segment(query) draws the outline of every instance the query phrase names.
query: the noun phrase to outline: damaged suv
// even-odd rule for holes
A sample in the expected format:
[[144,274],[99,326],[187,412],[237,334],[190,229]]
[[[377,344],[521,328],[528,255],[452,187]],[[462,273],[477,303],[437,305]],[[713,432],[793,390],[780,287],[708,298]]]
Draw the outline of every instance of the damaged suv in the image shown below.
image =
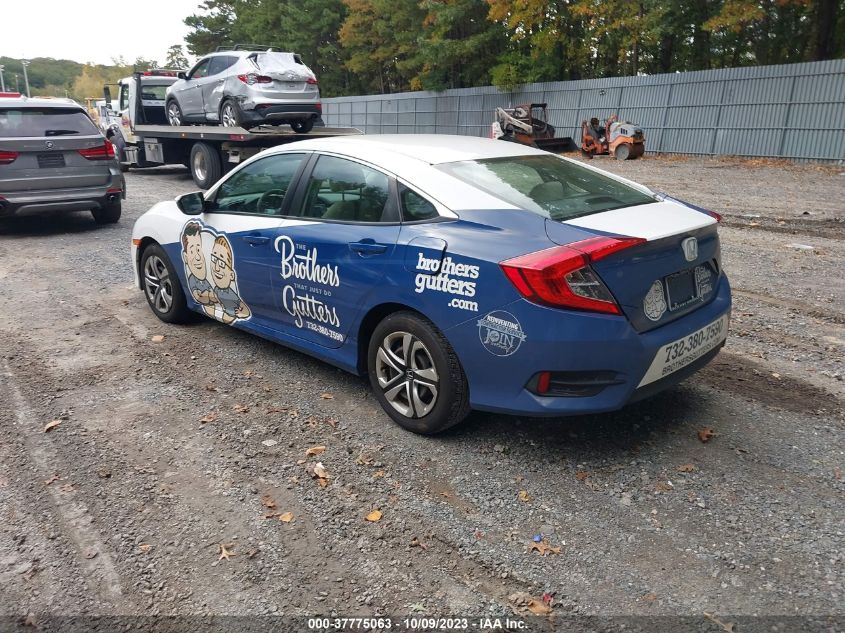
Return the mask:
[[320,93],[315,75],[302,61],[299,55],[291,52],[243,50],[236,46],[233,50],[218,51],[201,58],[188,73],[179,73],[179,80],[169,87],[166,94],[166,112],[169,125],[178,126],[193,123],[218,123],[227,127],[249,128],[265,124],[272,125],[289,124],[295,132],[304,133],[309,132],[321,115]]

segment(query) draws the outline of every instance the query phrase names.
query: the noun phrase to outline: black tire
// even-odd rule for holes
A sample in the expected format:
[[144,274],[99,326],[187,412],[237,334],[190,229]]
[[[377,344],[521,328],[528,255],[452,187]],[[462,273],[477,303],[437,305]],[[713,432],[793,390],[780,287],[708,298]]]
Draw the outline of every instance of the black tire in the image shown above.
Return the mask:
[[[368,345],[368,371],[371,386],[377,399],[387,414],[402,427],[414,433],[429,435],[441,432],[461,422],[469,413],[469,387],[459,359],[443,334],[428,320],[413,312],[403,311],[388,315],[375,329]],[[433,385],[436,391],[430,390],[429,385]],[[412,392],[417,395],[416,401],[412,396]]]
[[187,306],[186,299],[178,276],[163,248],[157,244],[151,244],[145,248],[141,255],[139,271],[143,291],[149,305],[155,315],[161,320],[168,323],[186,323],[195,319],[194,314]]
[[309,119],[305,121],[294,121],[289,124],[294,132],[303,134],[309,132],[313,129],[314,125],[314,119]]
[[222,163],[220,153],[216,147],[204,142],[197,142],[192,146],[190,157],[190,168],[193,179],[197,186],[203,189],[207,189],[220,179],[222,175]]
[[249,129],[249,125],[244,122],[244,117],[239,105],[233,99],[226,99],[221,103],[219,115],[220,125],[224,127],[237,127]]
[[180,126],[185,125],[184,118],[180,107],[176,99],[170,99],[166,105],[166,116],[170,126]]
[[110,224],[117,223],[121,217],[122,209],[122,204],[120,198],[107,203],[103,208],[95,209],[91,211],[94,219],[97,224]]

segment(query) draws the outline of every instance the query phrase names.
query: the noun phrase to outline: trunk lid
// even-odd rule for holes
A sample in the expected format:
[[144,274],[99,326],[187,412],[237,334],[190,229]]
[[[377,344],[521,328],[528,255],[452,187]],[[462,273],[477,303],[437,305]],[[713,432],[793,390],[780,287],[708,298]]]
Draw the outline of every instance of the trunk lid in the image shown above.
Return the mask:
[[260,83],[253,86],[253,90],[270,99],[295,99],[301,101],[318,101],[320,97],[318,87],[314,73],[302,62],[298,55],[293,53],[275,52],[257,53],[249,58],[260,74],[272,78],[272,83]]
[[[710,216],[673,202],[661,202],[614,210],[573,219],[564,223],[588,230],[598,235],[609,235],[644,238],[645,243],[626,249],[593,263],[592,267],[615,297],[623,312],[637,331],[644,332],[680,318],[710,302],[714,298],[718,279],[721,273],[721,256],[716,220]],[[548,219],[546,223],[548,237],[557,243],[566,244],[562,224]]]

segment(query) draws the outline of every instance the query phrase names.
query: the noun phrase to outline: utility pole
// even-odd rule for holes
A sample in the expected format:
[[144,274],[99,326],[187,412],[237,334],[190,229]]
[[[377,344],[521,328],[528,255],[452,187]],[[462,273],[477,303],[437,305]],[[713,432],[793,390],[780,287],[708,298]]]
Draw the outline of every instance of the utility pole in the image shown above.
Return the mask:
[[21,62],[23,69],[25,84],[27,97],[31,97],[30,91],[30,87],[28,82],[27,67],[30,63],[28,60],[21,60]]
[[3,73],[4,69],[4,65],[0,65],[0,92],[4,92],[6,91]]

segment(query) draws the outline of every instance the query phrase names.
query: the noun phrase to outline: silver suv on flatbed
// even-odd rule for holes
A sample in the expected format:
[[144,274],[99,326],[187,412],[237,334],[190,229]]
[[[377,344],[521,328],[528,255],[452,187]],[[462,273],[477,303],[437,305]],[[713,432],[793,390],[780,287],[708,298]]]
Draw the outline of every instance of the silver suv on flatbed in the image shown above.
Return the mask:
[[0,218],[32,212],[90,210],[96,222],[103,224],[117,222],[121,213],[121,202],[125,195],[124,179],[114,153],[114,148],[91,120],[82,106],[68,99],[51,99],[27,98],[14,93],[0,93]]

